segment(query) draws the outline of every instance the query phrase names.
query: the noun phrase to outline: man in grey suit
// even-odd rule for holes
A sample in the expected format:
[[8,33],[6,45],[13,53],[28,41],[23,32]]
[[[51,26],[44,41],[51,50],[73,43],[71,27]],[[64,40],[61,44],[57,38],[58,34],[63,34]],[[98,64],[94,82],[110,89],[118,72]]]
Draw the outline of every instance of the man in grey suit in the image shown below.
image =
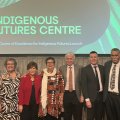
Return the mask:
[[117,48],[113,48],[111,51],[111,60],[105,63],[105,80],[104,95],[103,99],[105,103],[106,107],[107,119],[110,120],[120,120],[120,50]]
[[83,97],[81,93],[81,88],[80,84],[81,78],[81,69],[82,67],[77,64],[74,64],[75,56],[73,53],[69,53],[65,55],[66,65],[61,66],[60,68],[60,72],[62,73],[65,85],[65,89],[63,102],[64,108],[64,120],[72,120],[72,115],[74,119],[75,120],[82,120],[82,107]]

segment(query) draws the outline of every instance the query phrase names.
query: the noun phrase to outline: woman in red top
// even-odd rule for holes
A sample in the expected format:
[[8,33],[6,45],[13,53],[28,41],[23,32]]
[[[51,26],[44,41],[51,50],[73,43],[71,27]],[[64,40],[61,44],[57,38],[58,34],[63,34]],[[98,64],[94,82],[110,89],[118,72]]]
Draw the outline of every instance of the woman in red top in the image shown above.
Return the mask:
[[38,109],[40,98],[39,100],[40,93],[41,83],[41,79],[40,75],[37,75],[37,70],[38,68],[37,63],[33,62],[30,62],[27,66],[28,73],[24,76],[21,79],[19,90],[19,95],[18,93],[19,101],[19,112],[21,113],[20,118],[21,116],[21,120],[38,120]]

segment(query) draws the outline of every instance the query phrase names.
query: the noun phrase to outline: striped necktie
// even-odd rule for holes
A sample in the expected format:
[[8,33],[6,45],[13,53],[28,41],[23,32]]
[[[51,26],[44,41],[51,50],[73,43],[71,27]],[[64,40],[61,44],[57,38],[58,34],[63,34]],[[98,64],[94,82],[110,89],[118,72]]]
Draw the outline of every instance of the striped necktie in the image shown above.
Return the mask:
[[110,88],[113,90],[115,87],[115,78],[116,68],[116,64],[114,64],[112,71],[110,84]]

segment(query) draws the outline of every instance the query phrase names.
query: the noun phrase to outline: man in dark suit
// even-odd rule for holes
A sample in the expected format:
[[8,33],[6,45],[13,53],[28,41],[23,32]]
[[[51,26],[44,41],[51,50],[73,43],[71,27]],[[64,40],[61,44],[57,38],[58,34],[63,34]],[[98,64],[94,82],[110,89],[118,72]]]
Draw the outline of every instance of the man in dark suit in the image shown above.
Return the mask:
[[85,102],[87,109],[87,120],[94,120],[92,119],[98,120],[102,120],[103,114],[103,89],[104,73],[104,68],[103,66],[98,64],[98,56],[97,52],[93,51],[91,52],[90,52],[89,56],[90,64],[83,68],[82,71],[82,84],[83,94],[85,101]]
[[106,107],[107,119],[110,120],[120,120],[120,50],[117,48],[113,48],[111,51],[111,60],[105,63],[105,82],[104,95],[104,99],[103,99],[105,102]]
[[75,56],[73,53],[69,53],[65,55],[66,65],[61,66],[60,68],[60,72],[62,73],[65,85],[65,89],[63,102],[64,108],[64,120],[72,120],[72,115],[74,118],[74,120],[82,120],[82,107],[83,97],[81,93],[81,88],[80,84],[81,76],[81,66],[77,65],[79,64],[74,64]]

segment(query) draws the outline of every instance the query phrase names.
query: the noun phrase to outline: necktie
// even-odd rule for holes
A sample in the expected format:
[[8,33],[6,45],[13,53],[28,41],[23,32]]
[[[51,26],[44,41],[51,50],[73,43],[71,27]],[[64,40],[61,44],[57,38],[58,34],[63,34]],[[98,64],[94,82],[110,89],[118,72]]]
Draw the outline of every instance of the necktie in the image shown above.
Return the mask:
[[72,67],[70,65],[69,70],[69,91],[72,92],[73,90],[72,77]]
[[112,90],[115,88],[115,79],[116,67],[116,63],[113,67],[111,76],[110,87]]
[[95,68],[98,66],[94,66],[95,72],[95,79],[97,83],[97,89],[99,92],[100,88],[99,81],[97,69]]

